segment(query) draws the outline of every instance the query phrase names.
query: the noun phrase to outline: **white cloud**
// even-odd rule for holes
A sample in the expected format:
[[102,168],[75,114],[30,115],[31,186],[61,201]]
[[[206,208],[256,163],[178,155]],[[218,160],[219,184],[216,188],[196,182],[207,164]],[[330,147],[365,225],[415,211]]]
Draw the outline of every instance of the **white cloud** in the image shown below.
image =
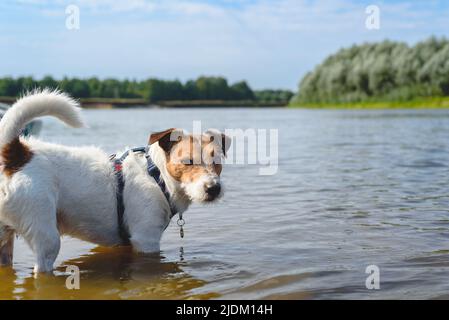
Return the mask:
[[[389,3],[380,1],[381,15],[381,30],[372,32],[365,29],[365,5],[355,1],[341,0],[276,0],[243,1],[240,6],[190,0],[186,1],[174,0],[130,0],[126,1],[108,0],[78,0],[68,1],[56,0],[45,6],[36,6],[49,16],[69,2],[80,5],[82,18],[81,31],[71,32],[57,27],[49,36],[51,40],[43,39],[38,48],[21,45],[7,50],[21,50],[11,55],[22,62],[14,66],[18,68],[17,73],[25,73],[88,76],[92,75],[142,78],[152,76],[187,79],[203,74],[219,74],[228,77],[231,81],[246,79],[255,87],[284,87],[295,88],[301,76],[326,56],[341,47],[366,41],[376,41],[388,38],[413,42],[439,32],[448,34],[449,24],[446,13],[430,2],[427,6],[417,6],[409,2]],[[44,63],[38,60],[42,52],[54,59],[46,58]],[[0,69],[6,70],[11,69],[11,65],[0,65]],[[31,54],[38,50],[31,60],[22,51]],[[54,23],[59,23],[60,18],[55,17]],[[20,0],[30,3],[38,0]],[[126,14],[133,14],[129,19]]]
[[77,4],[84,9],[98,11],[126,12],[131,11],[142,11],[140,10],[148,11],[152,11],[156,8],[156,4],[154,1],[138,0],[102,0],[78,0],[74,1],[71,1],[75,4]]
[[20,4],[31,5],[42,5],[47,4],[50,2],[47,0],[16,0],[16,2]]

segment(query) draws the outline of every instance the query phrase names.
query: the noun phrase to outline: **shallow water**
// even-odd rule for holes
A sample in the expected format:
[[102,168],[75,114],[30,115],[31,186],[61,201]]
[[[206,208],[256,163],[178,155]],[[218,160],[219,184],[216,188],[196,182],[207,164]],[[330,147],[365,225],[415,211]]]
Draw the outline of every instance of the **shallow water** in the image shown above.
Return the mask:
[[[162,238],[160,255],[146,256],[136,255],[124,248],[102,248],[70,238],[64,238],[55,276],[42,276],[34,279],[32,275],[33,255],[21,238],[16,241],[14,269],[0,269],[0,299],[70,298],[97,299],[247,298],[326,299],[373,299],[449,298],[449,110],[338,111],[271,109],[191,109],[185,110],[137,109],[133,110],[84,110],[90,129],[68,129],[52,119],[45,120],[42,139],[70,145],[95,144],[111,153],[126,146],[139,146],[145,144],[149,132],[170,127],[183,127],[192,131],[192,120],[201,120],[204,128],[279,128],[279,170],[275,176],[259,176],[257,165],[239,166],[229,165],[224,168],[223,179],[227,189],[224,199],[214,206],[194,206],[186,214],[185,239],[180,239],[176,221],[172,222]],[[77,265],[81,272],[81,290],[66,290],[66,265]],[[380,268],[380,290],[367,290],[365,267],[373,264]]]

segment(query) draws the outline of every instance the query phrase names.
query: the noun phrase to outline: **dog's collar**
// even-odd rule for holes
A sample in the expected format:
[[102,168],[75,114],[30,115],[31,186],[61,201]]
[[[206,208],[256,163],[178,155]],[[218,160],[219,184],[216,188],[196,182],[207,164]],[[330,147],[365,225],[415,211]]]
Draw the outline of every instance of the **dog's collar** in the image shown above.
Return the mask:
[[145,155],[147,162],[147,171],[150,176],[153,177],[163,193],[169,205],[171,213],[171,218],[176,215],[178,211],[175,206],[171,203],[170,199],[170,195],[166,187],[165,181],[163,179],[161,175],[160,169],[155,165],[147,151],[146,153],[145,151]]
[[[117,208],[119,231],[120,236],[125,244],[129,244],[129,240],[130,236],[128,231],[124,224],[124,214],[125,210],[123,198],[123,192],[125,183],[122,170],[122,163],[131,152],[140,152],[144,153],[147,161],[147,173],[155,180],[165,197],[169,205],[171,213],[170,219],[178,213],[178,211],[174,205],[170,202],[170,195],[166,187],[166,185],[161,175],[160,169],[155,165],[148,153],[148,147],[141,147],[128,150],[118,159],[115,154],[111,155],[110,158],[113,163],[115,174],[117,178]],[[184,222],[180,213],[180,217],[178,221],[178,226],[180,221]]]

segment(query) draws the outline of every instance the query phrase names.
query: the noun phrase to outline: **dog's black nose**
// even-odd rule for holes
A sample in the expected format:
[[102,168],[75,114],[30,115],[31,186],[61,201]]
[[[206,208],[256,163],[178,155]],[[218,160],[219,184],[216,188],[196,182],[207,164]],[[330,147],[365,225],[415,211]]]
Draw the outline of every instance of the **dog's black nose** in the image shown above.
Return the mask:
[[209,196],[213,198],[217,197],[220,193],[221,189],[221,187],[220,183],[217,183],[211,186],[206,188],[206,192]]

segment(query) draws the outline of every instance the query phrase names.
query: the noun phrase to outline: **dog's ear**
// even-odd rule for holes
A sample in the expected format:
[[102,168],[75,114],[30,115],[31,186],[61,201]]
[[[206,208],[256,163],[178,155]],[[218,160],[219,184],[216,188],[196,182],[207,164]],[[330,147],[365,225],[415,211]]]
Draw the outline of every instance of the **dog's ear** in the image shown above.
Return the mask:
[[215,129],[208,129],[205,133],[210,136],[210,141],[215,141],[215,139],[218,139],[218,143],[221,147],[223,152],[223,155],[226,156],[227,152],[229,149],[231,145],[232,139],[228,136]]
[[175,128],[171,128],[164,131],[152,133],[150,136],[149,141],[149,145],[151,145],[155,143],[155,142],[159,142],[159,145],[164,151],[169,152],[174,144],[182,139],[182,131],[178,130],[175,129]]
[[222,148],[224,156],[226,156],[229,149],[231,145],[232,139],[228,136],[222,133],[221,135],[222,139]]

